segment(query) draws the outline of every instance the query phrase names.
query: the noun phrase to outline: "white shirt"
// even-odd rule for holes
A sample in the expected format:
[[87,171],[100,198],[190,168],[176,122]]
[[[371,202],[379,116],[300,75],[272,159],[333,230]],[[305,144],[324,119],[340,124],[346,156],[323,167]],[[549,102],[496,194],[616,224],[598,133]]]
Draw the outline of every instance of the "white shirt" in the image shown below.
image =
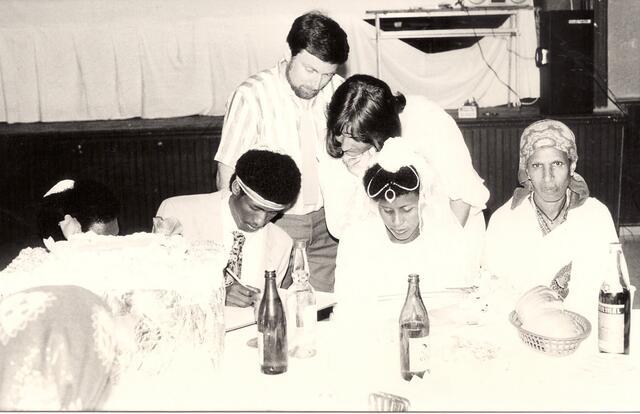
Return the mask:
[[[463,242],[473,261],[478,268],[484,240],[485,222],[482,212],[489,197],[489,192],[482,179],[474,169],[469,152],[461,132],[454,119],[436,104],[421,96],[406,96],[407,104],[400,116],[402,128],[402,139],[409,139],[411,143],[435,170],[443,192],[452,200],[460,199],[472,206],[464,230]],[[327,156],[321,159],[320,172],[320,181],[324,199],[325,215],[329,232],[336,238],[341,239],[345,228],[351,223],[369,214],[366,210],[371,208],[361,178],[351,173],[340,159],[334,159]]]
[[[164,218],[173,217],[177,218],[183,226],[183,235],[188,242],[212,241],[223,247],[222,252],[227,258],[233,245],[233,231],[240,231],[237,226],[231,214],[229,206],[230,191],[223,190],[213,193],[171,197],[162,202],[156,215]],[[284,277],[287,269],[293,243],[287,233],[272,223],[268,222],[266,226],[254,232],[242,232],[246,237],[242,250],[242,261],[241,280],[246,284],[262,289],[264,285],[264,270],[276,270],[277,276],[276,281],[279,286]]]
[[[344,80],[336,74],[332,79],[313,99],[307,100],[296,97],[286,77],[287,60],[281,60],[275,67],[262,71],[248,79],[237,88],[228,103],[220,143],[215,160],[233,168],[238,158],[249,149],[264,146],[274,149],[279,149],[291,156],[302,173],[302,187],[305,187],[305,176],[303,172],[299,130],[299,126],[303,111],[311,111],[317,132],[316,141],[316,159],[323,154],[326,131],[326,109],[335,90]],[[301,215],[319,210],[323,205],[322,196],[317,185],[318,200],[315,205],[303,204],[302,193],[287,214]]]

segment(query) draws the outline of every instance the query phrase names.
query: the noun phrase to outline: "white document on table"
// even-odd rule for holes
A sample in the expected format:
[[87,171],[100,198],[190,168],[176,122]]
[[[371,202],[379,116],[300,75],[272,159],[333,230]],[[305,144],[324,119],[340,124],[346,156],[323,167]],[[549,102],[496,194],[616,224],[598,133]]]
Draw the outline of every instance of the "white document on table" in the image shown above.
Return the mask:
[[[225,331],[227,332],[231,331],[255,324],[254,308],[251,306],[244,308],[228,306],[225,306],[224,310],[225,324]],[[333,293],[322,292],[316,291],[316,302],[318,311],[328,308],[336,304]],[[284,289],[279,289],[279,293],[284,305],[286,296],[288,291]]]

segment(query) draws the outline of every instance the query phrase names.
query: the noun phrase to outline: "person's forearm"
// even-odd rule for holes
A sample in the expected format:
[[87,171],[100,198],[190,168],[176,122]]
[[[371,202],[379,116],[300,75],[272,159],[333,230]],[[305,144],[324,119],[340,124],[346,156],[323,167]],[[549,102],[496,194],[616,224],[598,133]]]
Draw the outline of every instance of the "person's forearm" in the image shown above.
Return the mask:
[[450,200],[450,207],[454,214],[458,220],[462,227],[464,227],[468,219],[470,211],[471,206],[465,202],[460,199],[456,200]]
[[234,172],[233,168],[218,161],[217,165],[216,184],[218,190],[229,189],[230,180]]

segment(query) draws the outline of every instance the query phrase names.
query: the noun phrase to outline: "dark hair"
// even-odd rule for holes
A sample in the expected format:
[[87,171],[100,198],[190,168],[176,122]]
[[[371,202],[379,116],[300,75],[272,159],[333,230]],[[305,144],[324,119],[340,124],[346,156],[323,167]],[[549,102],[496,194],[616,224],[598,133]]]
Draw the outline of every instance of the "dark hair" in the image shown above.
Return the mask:
[[[380,191],[385,185],[389,184],[389,188],[395,193],[395,197],[413,193],[417,193],[420,191],[419,178],[415,172],[415,168],[411,166],[403,166],[396,172],[391,172],[386,170],[376,163],[367,170],[363,177],[363,184],[368,196],[378,193],[375,197],[371,198],[377,202],[384,198],[387,190]],[[407,188],[412,188],[417,187],[413,190],[407,190]]]
[[51,237],[57,241],[65,238],[58,224],[67,214],[75,218],[80,224],[83,232],[88,231],[95,223],[107,223],[117,218],[120,211],[120,203],[114,194],[105,184],[89,179],[75,180],[74,187],[59,193],[55,193],[43,198],[41,202],[37,217],[38,232],[41,239]]
[[406,105],[406,98],[401,94],[393,95],[388,85],[380,79],[367,75],[359,74],[350,77],[336,89],[329,104],[327,112],[327,151],[333,158],[340,158],[343,154],[340,142],[335,138],[346,133],[358,141],[373,145],[377,150],[381,149],[386,139],[401,135],[401,127],[399,115]]
[[288,34],[286,39],[291,51],[291,55],[294,56],[304,49],[322,61],[334,64],[343,64],[347,59],[349,51],[349,46],[347,40],[347,36],[343,29],[332,19],[318,12],[309,12],[295,19]]
[[301,185],[301,174],[295,162],[290,156],[266,150],[249,150],[242,155],[238,160],[235,167],[235,174],[251,189],[267,200],[277,203],[287,205],[293,204],[296,200],[300,191]]

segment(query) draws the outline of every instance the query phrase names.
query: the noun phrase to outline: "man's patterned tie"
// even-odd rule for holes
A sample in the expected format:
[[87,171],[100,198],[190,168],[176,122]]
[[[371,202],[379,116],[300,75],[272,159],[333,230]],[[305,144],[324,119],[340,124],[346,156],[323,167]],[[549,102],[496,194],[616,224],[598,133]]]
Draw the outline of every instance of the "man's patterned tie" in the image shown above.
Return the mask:
[[245,240],[244,234],[239,231],[233,231],[233,235],[234,239],[229,258],[228,262],[225,268],[225,285],[228,286],[233,283],[233,279],[226,274],[227,269],[231,271],[239,278],[241,277],[242,259],[242,250]]

